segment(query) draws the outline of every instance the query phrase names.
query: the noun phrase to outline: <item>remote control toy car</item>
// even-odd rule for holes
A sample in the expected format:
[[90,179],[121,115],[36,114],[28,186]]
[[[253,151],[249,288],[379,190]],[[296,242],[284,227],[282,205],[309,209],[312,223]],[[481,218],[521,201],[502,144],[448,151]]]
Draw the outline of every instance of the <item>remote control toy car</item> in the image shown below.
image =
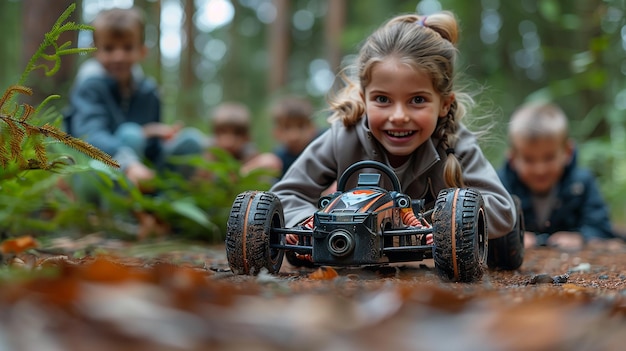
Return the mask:
[[[318,203],[318,209],[313,215],[312,229],[301,226],[285,229],[283,210],[280,200],[274,193],[265,191],[246,191],[237,196],[232,206],[227,226],[226,251],[230,268],[236,274],[257,274],[264,268],[270,273],[279,273],[285,254],[292,258],[302,255],[310,255],[312,265],[342,266],[360,266],[383,265],[396,262],[420,261],[432,258],[436,272],[447,281],[470,282],[480,279],[486,266],[488,237],[484,203],[479,192],[470,188],[449,188],[439,192],[433,210],[424,211],[422,199],[412,199],[402,192],[399,180],[393,170],[384,164],[374,161],[361,161],[350,166],[338,179],[336,192],[321,198]],[[347,180],[359,170],[375,170],[359,173],[357,186],[346,191]],[[392,191],[380,187],[381,175],[388,177],[393,187]],[[296,235],[299,239],[297,245],[287,244],[286,234]]]

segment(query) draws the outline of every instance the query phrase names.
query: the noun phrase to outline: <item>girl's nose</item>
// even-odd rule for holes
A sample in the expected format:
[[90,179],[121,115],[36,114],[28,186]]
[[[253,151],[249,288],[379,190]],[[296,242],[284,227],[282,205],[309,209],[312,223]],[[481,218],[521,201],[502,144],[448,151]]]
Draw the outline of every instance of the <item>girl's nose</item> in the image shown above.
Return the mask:
[[393,123],[405,123],[409,122],[409,117],[405,110],[402,106],[396,106],[398,107],[394,108],[393,112],[389,117],[389,121]]

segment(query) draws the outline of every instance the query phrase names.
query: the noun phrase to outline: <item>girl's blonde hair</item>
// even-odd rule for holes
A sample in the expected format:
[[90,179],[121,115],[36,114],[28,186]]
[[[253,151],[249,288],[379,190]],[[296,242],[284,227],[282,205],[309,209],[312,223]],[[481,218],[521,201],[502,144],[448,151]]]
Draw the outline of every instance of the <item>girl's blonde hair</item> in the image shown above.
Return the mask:
[[362,46],[356,63],[346,69],[352,69],[354,78],[344,72],[339,74],[345,85],[334,94],[329,94],[329,105],[332,112],[329,121],[340,120],[348,127],[355,126],[365,113],[364,89],[371,81],[372,67],[389,57],[393,57],[415,69],[428,73],[432,80],[433,86],[444,100],[454,94],[455,98],[446,117],[439,119],[433,136],[440,139],[440,147],[446,150],[447,157],[444,169],[444,178],[447,185],[453,187],[462,187],[463,183],[461,166],[454,154],[454,148],[457,142],[456,134],[460,121],[473,101],[468,94],[454,91],[454,66],[457,53],[458,29],[457,20],[451,12],[446,11],[426,16],[407,14],[394,17],[369,36]]

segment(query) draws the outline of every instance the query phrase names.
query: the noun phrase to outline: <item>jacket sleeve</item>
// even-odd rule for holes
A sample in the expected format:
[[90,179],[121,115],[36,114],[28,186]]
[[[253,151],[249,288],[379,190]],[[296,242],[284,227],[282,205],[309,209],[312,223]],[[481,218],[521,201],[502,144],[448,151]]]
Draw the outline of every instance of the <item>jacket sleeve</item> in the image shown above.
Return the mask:
[[111,128],[115,118],[107,108],[106,96],[109,94],[105,82],[97,79],[87,79],[78,85],[71,95],[71,102],[74,108],[74,113],[71,119],[71,129],[74,136],[81,138],[110,155],[115,155],[123,144],[115,137]]
[[281,201],[283,207],[286,227],[293,227],[313,214],[317,209],[317,203],[322,192],[330,186],[337,177],[337,164],[335,155],[337,151],[335,142],[337,138],[334,134],[335,130],[331,128],[316,139],[307,147],[291,166],[283,178],[276,183],[270,190],[276,194]]
[[585,195],[584,204],[581,213],[581,222],[580,231],[585,240],[594,239],[605,239],[614,238],[615,236],[612,230],[608,207],[603,199],[600,191],[591,172],[585,171]]
[[490,239],[501,237],[507,234],[513,230],[517,216],[515,205],[511,196],[504,186],[497,173],[491,163],[486,159],[475,138],[469,131],[463,128],[460,132],[457,148],[458,155],[463,171],[463,175],[466,186],[479,191],[483,198],[485,205],[487,221],[487,225]]

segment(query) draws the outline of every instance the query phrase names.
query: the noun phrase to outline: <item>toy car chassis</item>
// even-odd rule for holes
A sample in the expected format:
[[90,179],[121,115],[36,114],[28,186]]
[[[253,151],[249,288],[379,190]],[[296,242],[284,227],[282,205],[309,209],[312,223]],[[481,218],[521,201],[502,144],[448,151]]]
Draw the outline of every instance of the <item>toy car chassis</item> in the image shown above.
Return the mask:
[[[487,228],[483,198],[478,191],[468,188],[449,188],[439,192],[433,210],[423,212],[423,200],[413,200],[407,195],[402,193],[400,183],[396,175],[387,165],[374,161],[360,161],[348,168],[338,180],[336,192],[320,199],[318,203],[318,211],[313,214],[313,229],[301,227],[284,228],[283,208],[277,196],[271,192],[259,191],[246,191],[237,196],[232,206],[227,226],[226,251],[230,268],[236,274],[257,274],[264,268],[270,273],[279,272],[285,254],[310,254],[314,265],[351,266],[383,265],[387,263],[417,261],[433,258],[435,270],[442,278],[450,281],[469,282],[481,279],[486,262],[487,250]],[[402,222],[402,210],[412,208],[417,218],[424,219],[431,216],[432,226],[411,226]],[[372,169],[379,172],[360,172],[357,186],[349,191],[345,189],[349,178],[361,169]],[[390,191],[379,186],[381,172],[391,180],[394,189]],[[286,234],[298,235],[297,245],[286,244]],[[427,234],[433,234],[433,244],[427,244]]]

